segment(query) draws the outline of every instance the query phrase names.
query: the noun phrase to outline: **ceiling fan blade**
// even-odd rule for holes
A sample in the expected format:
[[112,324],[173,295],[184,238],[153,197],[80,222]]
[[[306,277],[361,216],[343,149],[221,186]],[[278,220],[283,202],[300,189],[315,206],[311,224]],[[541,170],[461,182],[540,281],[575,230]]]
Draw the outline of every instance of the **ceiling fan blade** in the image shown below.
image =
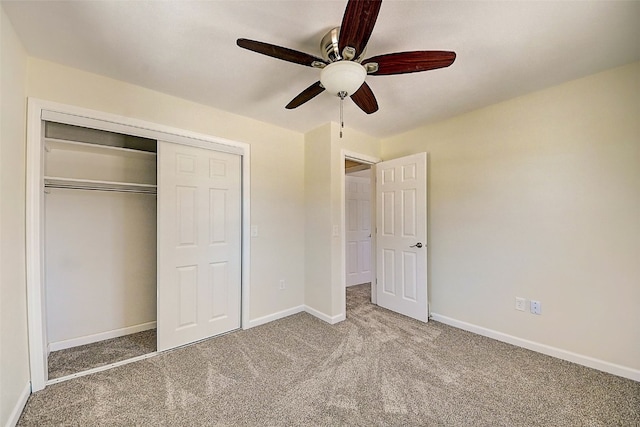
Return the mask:
[[296,108],[310,100],[321,93],[325,90],[321,85],[320,80],[310,86],[304,90],[285,106],[286,109],[292,109]]
[[377,111],[378,107],[377,101],[371,89],[365,81],[360,88],[351,96],[351,98],[357,106],[367,114],[371,114]]
[[341,56],[344,48],[348,46],[352,47],[356,50],[354,58],[357,58],[362,52],[366,46],[373,30],[381,6],[382,0],[349,0],[346,7],[340,29],[338,45]]
[[451,65],[455,60],[456,56],[455,52],[441,51],[411,51],[407,52],[401,52],[382,55],[369,58],[362,62],[363,65],[374,62],[378,64],[378,70],[369,74],[373,75],[389,75],[411,73],[424,71],[447,67]]
[[309,54],[291,49],[278,46],[262,42],[241,38],[237,40],[237,45],[242,48],[269,56],[286,61],[302,65],[309,66],[315,61],[326,63],[324,60]]

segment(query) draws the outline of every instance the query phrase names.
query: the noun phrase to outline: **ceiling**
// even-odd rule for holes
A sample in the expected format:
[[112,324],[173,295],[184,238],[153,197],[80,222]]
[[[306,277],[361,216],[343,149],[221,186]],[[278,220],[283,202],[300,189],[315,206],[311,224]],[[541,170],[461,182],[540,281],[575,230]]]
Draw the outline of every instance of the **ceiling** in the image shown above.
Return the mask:
[[[326,122],[339,120],[339,100],[326,92],[292,111],[283,107],[302,90],[320,79],[318,70],[264,56],[236,47],[236,38],[250,38],[320,56],[319,41],[328,30],[340,24],[347,1],[308,0],[288,1],[176,1],[2,1],[3,7],[30,55],[134,84],[304,133]],[[345,125],[376,137],[386,137],[494,103],[640,59],[640,1],[422,1],[384,0],[365,56],[411,50],[455,50],[458,59],[448,68],[419,73],[390,76],[367,76],[367,81],[378,99],[379,111],[367,116],[350,101],[345,102]]]

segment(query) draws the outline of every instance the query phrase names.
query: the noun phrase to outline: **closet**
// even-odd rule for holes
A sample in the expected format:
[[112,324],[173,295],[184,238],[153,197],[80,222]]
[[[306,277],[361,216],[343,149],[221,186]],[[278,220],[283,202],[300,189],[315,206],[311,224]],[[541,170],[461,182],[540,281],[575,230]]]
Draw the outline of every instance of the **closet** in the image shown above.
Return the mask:
[[[157,140],[51,122],[44,122],[43,150],[44,190],[44,275],[46,335],[49,352],[78,348],[82,353],[66,356],[80,363],[79,371],[97,366],[85,365],[93,360],[99,366],[155,350],[157,259],[156,239],[157,223],[156,179],[157,173]],[[144,345],[138,350],[136,341],[112,348],[85,345],[116,338],[138,333],[149,329]],[[58,366],[52,375],[50,362],[49,379],[71,374],[69,366]],[[49,353],[50,361],[57,360]],[[91,353],[102,351],[103,355]]]
[[[27,280],[31,389],[37,391],[50,384],[149,357],[161,352],[235,330],[248,323],[249,291],[249,257],[249,229],[250,145],[154,123],[30,98],[28,103],[26,208]],[[64,352],[75,353],[66,360],[79,361],[75,372],[65,369],[49,376],[49,366]],[[130,349],[140,344],[146,354],[131,357]],[[97,347],[114,359],[103,360],[92,350]],[[127,340],[131,343],[120,347],[111,344]]]

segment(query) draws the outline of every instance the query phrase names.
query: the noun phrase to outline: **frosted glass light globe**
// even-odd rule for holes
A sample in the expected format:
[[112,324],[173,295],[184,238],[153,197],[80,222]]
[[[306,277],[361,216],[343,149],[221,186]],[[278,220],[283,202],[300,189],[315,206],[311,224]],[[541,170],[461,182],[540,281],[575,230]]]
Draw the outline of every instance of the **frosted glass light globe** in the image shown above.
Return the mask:
[[337,96],[341,92],[346,92],[348,96],[353,95],[360,87],[364,83],[367,73],[364,67],[359,63],[352,61],[342,60],[337,62],[331,63],[322,69],[320,79],[322,86],[331,94]]

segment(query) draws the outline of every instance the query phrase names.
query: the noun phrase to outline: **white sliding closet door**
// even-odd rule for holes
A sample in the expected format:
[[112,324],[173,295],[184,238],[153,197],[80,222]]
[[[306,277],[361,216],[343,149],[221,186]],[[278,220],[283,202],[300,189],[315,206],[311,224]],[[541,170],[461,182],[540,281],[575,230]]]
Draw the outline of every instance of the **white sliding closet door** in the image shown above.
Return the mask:
[[236,329],[240,327],[241,295],[241,156],[159,141],[158,148],[158,313],[157,323],[159,352]]

